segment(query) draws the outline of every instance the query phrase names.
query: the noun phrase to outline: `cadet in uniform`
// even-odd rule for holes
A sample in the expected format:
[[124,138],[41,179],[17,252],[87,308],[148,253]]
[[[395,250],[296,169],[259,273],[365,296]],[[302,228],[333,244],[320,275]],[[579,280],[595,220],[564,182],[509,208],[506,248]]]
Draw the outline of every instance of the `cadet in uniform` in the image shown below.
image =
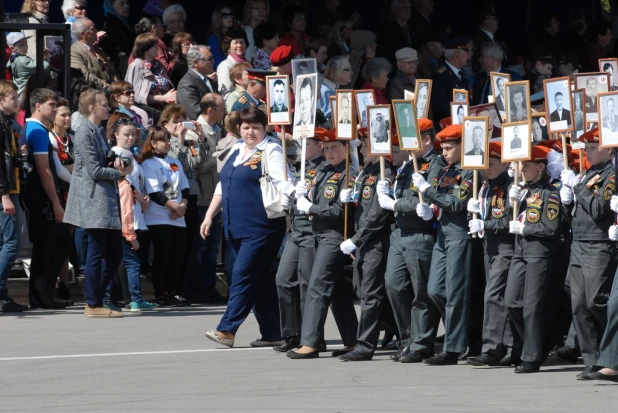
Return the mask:
[[536,146],[531,149],[531,160],[522,162],[522,173],[525,183],[524,188],[512,186],[509,192],[509,201],[511,205],[518,201],[518,220],[509,222],[509,232],[516,235],[514,254],[509,271],[505,296],[505,303],[514,328],[514,357],[521,355],[522,364],[516,367],[515,373],[531,373],[539,371],[544,355],[542,346],[544,327],[544,306],[548,288],[553,273],[554,257],[559,247],[561,228],[561,204],[558,192],[554,186],[550,184],[547,174],[547,156],[550,150],[546,147]]
[[264,103],[262,100],[266,95],[266,76],[276,75],[277,73],[273,71],[263,70],[259,69],[247,68],[249,83],[247,90],[244,90],[239,98],[232,106],[232,111],[240,111],[245,108],[257,107]]
[[300,179],[300,169],[297,173],[298,191],[291,190],[285,191],[290,195],[282,194],[282,202],[285,208],[293,207],[291,211],[291,230],[281,258],[276,278],[281,321],[281,330],[286,342],[281,345],[274,347],[274,351],[285,352],[299,346],[300,342],[302,313],[308,284],[315,256],[315,242],[310,221],[308,215],[299,212],[295,205],[292,205],[297,197],[303,197],[308,192],[320,166],[325,159],[323,155],[323,141],[326,130],[321,128],[316,128],[314,137],[306,140],[306,150],[305,175],[304,179]]
[[[354,285],[356,294],[360,299],[361,310],[358,333],[358,341],[354,350],[339,357],[341,361],[358,361],[371,360],[376,349],[380,331],[380,324],[383,306],[389,303],[384,303],[386,296],[384,281],[389,244],[390,229],[389,222],[389,212],[380,207],[375,189],[380,178],[380,156],[369,155],[368,139],[366,135],[361,138],[362,145],[361,150],[366,168],[356,177],[353,189],[344,189],[340,191],[340,201],[344,203],[355,202],[355,235],[343,242],[340,247],[343,254],[348,254],[357,251],[354,263]],[[390,180],[390,165],[386,165],[386,179]],[[398,145],[397,137],[393,133],[391,142]]]
[[509,233],[509,222],[512,218],[512,210],[509,206],[508,195],[512,180],[507,173],[508,164],[501,164],[501,142],[489,142],[489,166],[485,173],[488,178],[481,188],[478,200],[470,199],[468,203],[468,212],[480,214],[479,219],[474,219],[469,222],[470,233],[477,233],[484,241],[484,255],[486,279],[486,285],[484,298],[483,343],[481,356],[467,359],[468,364],[476,366],[488,365],[492,366],[501,365],[502,357],[507,353],[503,343],[513,341],[505,337],[511,330],[507,328],[508,322],[508,312],[504,305],[504,297],[509,269],[513,254],[515,237]]
[[434,114],[434,119],[442,119],[450,116],[450,103],[452,100],[452,93],[453,89],[469,89],[469,83],[462,69],[467,63],[472,55],[472,51],[470,43],[468,39],[460,37],[445,43],[444,63],[438,68],[433,80],[431,104]]
[[462,125],[451,125],[436,135],[442,146],[444,159],[448,165],[439,172],[435,188],[418,172],[412,175],[414,184],[423,194],[425,201],[434,204],[432,209],[424,202],[417,205],[417,214],[426,220],[434,210],[438,221],[438,238],[433,250],[428,291],[429,295],[442,315],[445,326],[445,335],[443,351],[439,354],[422,361],[430,365],[444,365],[457,364],[459,355],[467,350],[471,294],[471,237],[469,231],[466,206],[472,191],[472,171],[460,169]]
[[577,177],[571,170],[562,171],[561,178],[563,185],[560,191],[561,201],[565,204],[570,217],[573,240],[568,274],[570,281],[574,325],[585,366],[584,371],[577,375],[578,380],[586,380],[596,364],[600,341],[607,324],[607,303],[616,270],[615,243],[609,240],[608,231],[615,221],[615,216],[610,207],[610,200],[616,192],[616,177],[612,160],[612,150],[599,147],[599,131],[582,135],[581,139],[586,145],[586,157],[592,167]]
[[348,143],[335,139],[335,130],[324,135],[324,152],[327,162],[323,163],[312,182],[312,187],[309,193],[309,199],[302,197],[297,200],[297,210],[302,213],[309,214],[315,239],[316,253],[309,281],[302,318],[301,339],[302,348],[285,353],[293,359],[319,358],[318,347],[324,339],[324,325],[330,303],[339,301],[338,305],[333,305],[332,310],[340,313],[335,315],[345,348],[334,352],[336,357],[352,350],[355,346],[358,323],[350,292],[346,290],[346,282],[343,276],[345,255],[340,251],[340,245],[344,240],[344,207],[339,198],[339,193],[348,187],[348,178],[345,172],[345,153],[348,149]]
[[419,362],[433,355],[433,346],[440,315],[437,309],[427,293],[427,286],[429,279],[432,254],[436,239],[435,220],[432,213],[421,218],[416,212],[419,203],[418,190],[412,180],[412,173],[417,172],[423,175],[427,181],[435,185],[439,172],[446,165],[433,149],[435,136],[433,124],[429,119],[418,119],[422,143],[426,151],[418,160],[419,171],[413,171],[413,162],[407,161],[397,172],[393,186],[394,199],[390,198],[391,190],[387,182],[378,182],[379,202],[382,208],[395,211],[396,228],[391,234],[385,278],[386,291],[391,302],[400,336],[401,348],[390,358],[395,361],[408,362]]

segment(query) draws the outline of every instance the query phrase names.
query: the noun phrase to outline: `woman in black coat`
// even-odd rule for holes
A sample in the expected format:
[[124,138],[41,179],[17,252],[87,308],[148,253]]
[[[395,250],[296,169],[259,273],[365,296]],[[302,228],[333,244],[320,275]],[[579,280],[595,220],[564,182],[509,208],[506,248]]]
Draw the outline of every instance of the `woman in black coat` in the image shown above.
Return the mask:
[[107,34],[100,40],[99,45],[110,57],[116,71],[124,78],[128,67],[128,60],[134,44],[135,38],[135,34],[134,29],[129,26],[128,19],[130,11],[130,0],[105,0],[104,5],[105,23],[104,21],[103,30]]

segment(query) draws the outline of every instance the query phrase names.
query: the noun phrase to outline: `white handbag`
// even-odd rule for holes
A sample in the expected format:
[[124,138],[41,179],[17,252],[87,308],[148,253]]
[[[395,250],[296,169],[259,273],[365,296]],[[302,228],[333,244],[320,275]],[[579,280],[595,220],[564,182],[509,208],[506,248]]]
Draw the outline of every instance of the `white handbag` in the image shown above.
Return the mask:
[[262,177],[259,179],[263,203],[268,218],[273,219],[282,217],[286,215],[286,213],[281,204],[279,193],[269,174],[267,162],[267,153],[266,147],[262,153],[261,161]]

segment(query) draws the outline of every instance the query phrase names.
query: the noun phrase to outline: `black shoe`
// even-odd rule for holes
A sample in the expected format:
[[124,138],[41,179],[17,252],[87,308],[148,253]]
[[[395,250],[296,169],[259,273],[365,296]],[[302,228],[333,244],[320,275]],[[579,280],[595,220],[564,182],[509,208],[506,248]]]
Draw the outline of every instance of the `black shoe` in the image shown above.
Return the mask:
[[474,366],[499,366],[501,361],[500,359],[487,353],[483,353],[479,356],[475,357],[471,357],[467,359],[467,364]]
[[319,357],[319,353],[318,351],[314,351],[310,353],[304,354],[298,353],[293,350],[291,350],[286,353],[286,356],[292,359],[310,359],[317,358]]
[[373,356],[373,354],[363,354],[355,350],[352,351],[338,357],[340,361],[368,361],[372,360]]
[[387,331],[386,330],[383,338],[381,341],[381,347],[385,349],[393,340],[393,339],[395,336],[395,334],[391,332]]
[[617,382],[618,384],[618,375],[606,375],[601,373],[597,371],[598,372],[593,372],[588,375],[588,379],[593,380],[601,380],[606,381]]
[[58,300],[54,296],[54,292],[52,287],[46,281],[42,279],[38,279],[33,283],[34,287],[34,300],[40,308],[49,309],[63,309],[67,307],[67,302]]
[[177,307],[188,307],[191,305],[190,301],[183,297],[183,296],[176,294],[174,294],[172,298],[177,303],[175,303]]
[[595,373],[600,369],[597,367],[591,366],[587,366],[583,371],[576,376],[577,381],[578,380],[590,380],[591,378],[589,377],[591,373]]
[[514,372],[517,374],[525,374],[539,372],[540,370],[540,365],[535,363],[525,362],[523,362],[523,363],[515,368]]
[[68,287],[68,286],[61,282],[59,282],[58,286],[56,289],[56,297],[61,301],[66,301],[70,300],[70,291]]
[[283,340],[271,341],[264,340],[261,338],[250,343],[250,346],[258,348],[263,347],[272,347],[281,345],[285,343],[285,341]]
[[435,342],[435,343],[439,344],[444,343],[445,337],[444,333],[443,335],[439,336],[436,337]]
[[409,347],[406,346],[401,348],[395,353],[390,356],[390,359],[396,362],[399,362],[401,357],[409,353],[410,351]]
[[414,350],[400,357],[399,361],[402,363],[420,363],[423,361],[432,357],[432,354]]
[[317,348],[320,353],[329,351],[327,349],[327,345],[325,341],[319,343]]
[[205,295],[199,295],[190,294],[192,295],[187,295],[185,296],[188,301],[194,304],[212,304],[214,301],[209,297]]
[[401,343],[398,341],[392,341],[385,346],[383,346],[383,349],[386,351],[390,351],[397,350],[401,347]]
[[555,350],[555,354],[558,359],[567,362],[571,364],[576,364],[581,353],[579,351],[568,346],[563,346]]
[[212,302],[219,303],[227,303],[228,301],[228,297],[224,296],[217,292],[218,291],[213,290],[205,294],[204,295],[212,300]]
[[459,353],[449,352],[443,351],[443,352],[423,360],[424,364],[437,366],[450,365],[457,365],[458,363]]
[[16,303],[15,303],[13,299],[8,298],[4,300],[0,300],[0,312],[5,313],[17,313],[22,312],[28,310],[27,306]]
[[158,297],[155,299],[155,303],[159,305],[161,307],[180,307],[181,305],[174,297],[168,294],[166,294]]
[[298,348],[300,345],[300,341],[299,337],[288,337],[282,344],[275,346],[273,346],[273,350],[277,351],[278,352],[287,352],[290,350]]
[[519,357],[513,355],[512,350],[510,347],[507,351],[506,355],[501,358],[499,364],[501,366],[505,367],[509,367],[514,365],[516,366],[520,365],[522,361]]
[[332,352],[332,356],[334,357],[338,357],[348,353],[352,351],[354,349],[350,349],[342,348],[343,349],[339,349]]
[[481,348],[475,347],[468,347],[466,351],[459,356],[459,360],[462,361],[466,360],[469,358],[476,357],[481,355]]

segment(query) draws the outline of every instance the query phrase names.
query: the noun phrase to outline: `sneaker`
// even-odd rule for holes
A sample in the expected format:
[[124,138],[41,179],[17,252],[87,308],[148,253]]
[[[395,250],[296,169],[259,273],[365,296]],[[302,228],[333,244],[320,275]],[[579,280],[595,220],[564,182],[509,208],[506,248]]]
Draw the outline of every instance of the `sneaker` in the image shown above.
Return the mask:
[[117,312],[105,307],[91,307],[87,304],[85,307],[85,316],[92,318],[112,318],[123,317],[122,312]]
[[131,302],[130,307],[130,311],[132,312],[149,311],[154,309],[158,307],[158,305],[153,303],[150,303],[144,300],[137,302]]
[[111,302],[107,303],[104,303],[103,306],[104,307],[112,311],[122,313],[122,308],[115,304]]

